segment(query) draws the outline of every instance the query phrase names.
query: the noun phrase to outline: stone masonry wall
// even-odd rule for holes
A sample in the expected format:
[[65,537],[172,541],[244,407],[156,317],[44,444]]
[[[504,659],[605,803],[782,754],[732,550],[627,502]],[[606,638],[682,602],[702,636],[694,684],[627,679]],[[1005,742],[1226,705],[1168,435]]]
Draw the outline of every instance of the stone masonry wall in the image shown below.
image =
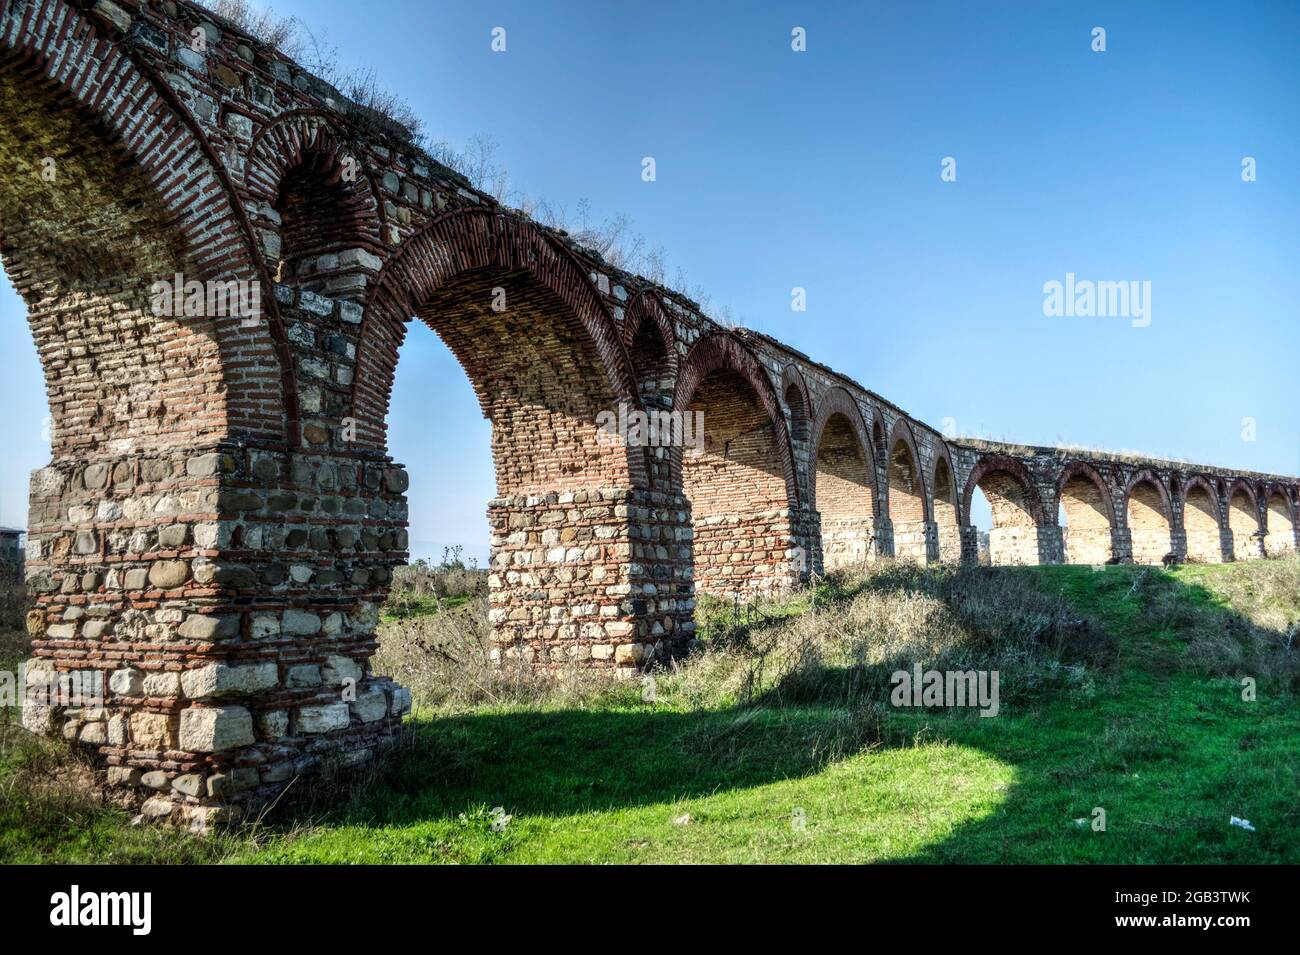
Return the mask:
[[[112,780],[141,790],[148,816],[179,817],[200,829],[222,814],[259,806],[291,777],[327,759],[360,762],[390,742],[411,697],[402,687],[367,674],[382,595],[395,555],[405,549],[404,471],[353,460],[262,451],[245,447],[137,456],[83,466],[54,465],[33,474],[28,576],[39,606],[29,620],[34,646],[24,724],[92,746],[110,764]],[[47,693],[54,673],[93,673],[104,694],[97,706]]]

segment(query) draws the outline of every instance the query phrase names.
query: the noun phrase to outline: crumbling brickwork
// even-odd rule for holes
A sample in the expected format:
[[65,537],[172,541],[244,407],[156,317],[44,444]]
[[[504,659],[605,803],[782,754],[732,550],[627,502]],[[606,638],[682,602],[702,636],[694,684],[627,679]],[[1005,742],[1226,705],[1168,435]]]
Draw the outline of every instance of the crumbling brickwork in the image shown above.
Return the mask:
[[[369,669],[392,566],[407,559],[407,472],[388,455],[386,412],[408,322],[424,321],[449,344],[491,422],[497,496],[486,505],[492,531],[489,591],[496,657],[607,669],[622,675],[691,646],[696,591],[738,600],[796,585],[821,572],[890,556],[919,561],[976,560],[970,497],[980,487],[994,505],[993,562],[1229,560],[1288,552],[1296,548],[1296,478],[1064,450],[949,439],[878,395],[766,335],[720,327],[684,296],[613,267],[566,235],[505,207],[423,153],[404,131],[201,8],[179,0],[0,0],[0,258],[27,305],[52,411],[52,462],[32,475],[28,560],[35,656],[25,722],[90,747],[151,814],[204,827],[224,813],[252,809],[325,761],[364,762],[395,738],[410,694]],[[607,426],[633,412],[703,415],[699,447],[648,441]],[[197,304],[157,292],[158,283],[200,287]],[[234,289],[242,308],[213,307],[212,289]]]

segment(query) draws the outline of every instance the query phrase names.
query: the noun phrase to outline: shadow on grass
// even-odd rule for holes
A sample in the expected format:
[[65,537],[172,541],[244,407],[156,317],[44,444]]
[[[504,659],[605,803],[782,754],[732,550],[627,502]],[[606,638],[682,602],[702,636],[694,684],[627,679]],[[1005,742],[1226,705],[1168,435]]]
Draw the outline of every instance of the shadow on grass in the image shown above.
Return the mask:
[[[994,812],[906,859],[915,862],[1094,862],[1297,861],[1297,816],[1291,796],[1300,783],[1293,744],[1299,726],[1292,707],[1244,705],[1232,673],[1232,648],[1236,645],[1243,673],[1267,663],[1277,674],[1260,683],[1281,690],[1295,674],[1283,658],[1287,634],[1261,629],[1223,605],[1211,592],[1160,570],[1064,568],[991,571],[1028,574],[1046,591],[1064,596],[1081,616],[1113,634],[1119,657],[1083,685],[1004,691],[1012,701],[996,719],[982,719],[967,711],[889,711],[881,725],[877,680],[863,680],[850,668],[828,666],[811,684],[826,691],[726,710],[679,712],[642,708],[511,710],[442,718],[416,725],[410,746],[370,789],[328,816],[331,822],[368,826],[401,825],[450,818],[475,806],[504,806],[513,814],[563,816],[673,802],[809,776],[869,746],[903,746],[923,727],[928,736],[972,747],[1016,769],[1016,780]],[[1206,661],[1186,655],[1222,650],[1216,676],[1200,672]],[[1229,814],[1254,818],[1256,834],[1228,827]],[[1095,833],[1089,825],[1098,806],[1108,812],[1108,831]],[[879,586],[899,586],[902,578],[886,576]]]
[[670,712],[646,710],[519,710],[439,718],[415,726],[409,743],[368,791],[328,817],[331,822],[373,825],[402,825],[428,819],[449,818],[476,805],[501,805],[522,814],[566,815],[646,805],[752,787],[813,774],[857,744],[845,717],[810,707],[776,711],[753,707],[722,711]]
[[[1207,588],[1160,569],[1129,566],[1096,571],[1078,566],[1011,571],[1033,574],[1039,586],[1066,598],[1074,609],[1116,637],[1118,655],[1090,692],[1069,691],[1036,699],[1026,708],[1010,707],[1005,725],[981,725],[979,720],[940,718],[934,722],[936,732],[1016,767],[1017,781],[998,810],[904,860],[909,862],[1120,863],[1293,862],[1300,858],[1300,818],[1290,794],[1300,782],[1296,742],[1300,721],[1295,708],[1298,669],[1290,631],[1258,626]],[[1253,819],[1254,833],[1229,825],[1231,816]],[[1243,676],[1255,679],[1255,700],[1243,699]],[[1093,828],[1103,809],[1105,830]]]

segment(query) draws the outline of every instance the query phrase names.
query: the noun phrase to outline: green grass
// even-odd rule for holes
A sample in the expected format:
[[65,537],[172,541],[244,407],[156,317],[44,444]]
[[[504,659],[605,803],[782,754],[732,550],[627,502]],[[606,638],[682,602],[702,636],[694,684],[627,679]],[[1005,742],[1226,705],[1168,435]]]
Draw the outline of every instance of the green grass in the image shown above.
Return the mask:
[[391,600],[385,604],[381,612],[381,620],[387,622],[429,616],[463,607],[472,602],[476,595],[469,592],[442,597],[431,595],[402,595],[398,600]]
[[[1287,673],[1261,675],[1255,702],[1243,701],[1240,675],[1267,672],[1246,652],[1239,666],[1216,650],[1217,634],[1241,632],[1246,618],[1300,621],[1300,588],[1272,565],[1237,565],[1175,569],[1058,567],[1005,569],[1115,638],[1113,660],[1105,666],[1062,667],[1061,678],[1025,689],[1004,686],[1001,715],[985,720],[972,712],[763,702],[745,706],[716,693],[703,704],[684,689],[690,671],[663,678],[659,703],[642,703],[638,687],[628,685],[582,700],[418,715],[401,759],[346,804],[314,816],[289,815],[269,829],[208,838],[143,835],[116,810],[98,809],[66,826],[37,809],[35,828],[0,801],[0,858],[9,861],[202,861],[212,859],[257,863],[800,862],[1237,863],[1300,862],[1300,711]],[[707,611],[704,631],[718,641],[741,625],[747,641],[805,614],[814,595],[804,594],[757,617],[726,621],[727,607]],[[851,600],[854,594],[828,586],[815,595],[819,603]],[[1106,810],[1106,832],[1089,825],[1096,807]],[[1228,825],[1230,816],[1248,818],[1255,833]],[[511,818],[494,826],[496,806]]]

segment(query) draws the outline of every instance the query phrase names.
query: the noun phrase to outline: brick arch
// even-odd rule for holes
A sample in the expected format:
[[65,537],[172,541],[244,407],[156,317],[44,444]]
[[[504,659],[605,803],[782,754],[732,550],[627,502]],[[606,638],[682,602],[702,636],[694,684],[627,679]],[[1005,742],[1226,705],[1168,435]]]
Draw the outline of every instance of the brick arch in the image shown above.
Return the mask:
[[[1132,556],[1134,563],[1159,564],[1172,552],[1173,512],[1172,501],[1165,483],[1159,474],[1151,469],[1143,469],[1132,474],[1126,483],[1123,498],[1124,524],[1129,533]],[[1155,493],[1147,491],[1148,487],[1154,487]]]
[[1096,468],[1088,462],[1075,460],[1067,464],[1059,476],[1055,490],[1055,499],[1050,512],[1059,519],[1060,510],[1065,510],[1066,522],[1063,532],[1065,561],[1072,564],[1104,564],[1113,558],[1113,530],[1116,525],[1113,500],[1110,489]]
[[[1260,519],[1258,496],[1253,484],[1241,478],[1236,478],[1229,484],[1225,499],[1228,527],[1232,534],[1233,548],[1233,558],[1239,560],[1257,558],[1261,556],[1259,535],[1262,529]],[[1240,498],[1244,498],[1249,504],[1249,509],[1241,507],[1236,504]]]
[[1156,471],[1149,469],[1142,469],[1131,474],[1125,485],[1123,497],[1126,505],[1134,487],[1143,482],[1148,482],[1156,486],[1167,519],[1172,520],[1172,502],[1165,482]]
[[874,457],[858,405],[844,388],[837,386],[822,394],[817,405],[817,415],[809,443],[810,463],[809,504],[820,512],[822,564],[827,570],[863,564],[874,555],[875,519],[880,509]]
[[[827,424],[833,415],[840,413],[850,424],[854,435],[863,453],[868,471],[872,475],[870,488],[873,502],[873,513],[880,513],[879,496],[875,478],[875,455],[859,405],[843,387],[834,386],[822,395],[816,404],[816,416],[810,431],[810,451],[815,456]],[[812,502],[816,501],[814,492]]]
[[968,478],[962,493],[961,508],[962,524],[970,527],[970,511],[974,490],[987,476],[999,471],[1007,473],[1018,483],[1025,496],[1024,506],[1035,524],[1041,526],[1046,523],[1040,499],[1035,490],[1035,483],[1024,464],[1015,458],[1006,455],[994,453],[981,456]]
[[[809,390],[802,374],[794,363],[789,363],[783,368],[781,380],[782,395],[790,412],[792,441],[811,440],[812,414],[813,406]],[[797,395],[798,403],[793,405],[789,399],[792,391]]]
[[1214,483],[1203,475],[1193,474],[1183,482],[1178,494],[1181,510],[1186,556],[1189,561],[1200,563],[1217,563],[1223,561],[1223,513],[1218,489]]
[[1277,556],[1296,551],[1296,506],[1291,497],[1290,488],[1278,482],[1269,482],[1264,489],[1266,530],[1265,547],[1268,556]]
[[[138,275],[117,274],[116,322],[133,312],[142,318],[124,340],[112,342],[103,364],[141,363],[133,389],[114,396],[100,386],[71,403],[99,409],[90,421],[63,421],[52,392],[56,454],[69,448],[67,430],[74,429],[83,437],[112,433],[105,421],[122,418],[105,403],[131,406],[142,415],[132,419],[131,436],[153,442],[208,443],[231,434],[292,444],[296,441],[296,401],[284,333],[266,275],[255,252],[250,225],[223,166],[170,86],[111,40],[102,27],[62,0],[0,7],[0,73],[12,96],[18,92],[53,125],[50,144],[81,143],[55,160],[66,163],[58,188],[81,188],[77,224],[89,208],[120,219],[94,232],[82,231],[64,240],[63,251],[84,262],[99,258],[100,277],[39,274],[53,262],[36,263],[26,215],[0,212],[0,232],[5,259],[25,274],[17,284],[29,308],[39,343],[38,324],[54,335],[70,333],[61,321],[47,321],[40,315],[80,279],[100,283],[94,295],[102,295],[111,269],[139,265]],[[266,290],[260,297],[260,321],[246,323],[238,316],[159,321],[144,305],[151,280],[171,280],[178,270],[186,281],[242,282]],[[149,236],[127,255],[113,253],[105,244],[114,236]],[[76,175],[79,160],[113,174],[106,182]],[[5,123],[12,126],[17,100],[5,103]],[[70,48],[85,54],[73,70],[67,56]],[[184,356],[183,343],[191,345],[190,364],[163,356]],[[21,207],[26,199],[13,193],[8,198]]]
[[[246,165],[245,182],[251,197],[271,207],[276,204],[287,176],[310,163],[323,183],[343,189],[345,159],[362,155],[360,148],[352,143],[333,117],[318,110],[296,110],[281,114],[274,122],[258,129],[253,138]],[[383,257],[391,250],[383,243],[381,207],[375,185],[369,173],[358,163],[354,180],[338,212],[346,216],[348,221],[331,226],[347,233],[355,244]]]
[[883,465],[888,458],[888,448],[886,444],[886,436],[882,421],[882,414],[878,407],[873,407],[870,417],[870,431],[874,454],[877,460]]
[[1296,502],[1293,496],[1293,488],[1281,482],[1271,481],[1264,486],[1264,496],[1266,501],[1279,496],[1284,504],[1285,511],[1290,518],[1295,520],[1297,512]]
[[923,465],[909,421],[905,416],[900,416],[891,430],[887,443],[887,456],[884,463],[886,471],[886,506],[893,532],[893,553],[899,557],[910,557],[922,561],[929,560],[930,550],[927,527],[930,513],[929,497],[923,472]]
[[1115,522],[1114,502],[1108,485],[1094,466],[1086,461],[1073,460],[1063,469],[1057,481],[1055,504],[1060,507],[1064,488],[1073,478],[1085,478],[1094,485],[1100,497],[1101,513],[1108,525],[1114,526]]
[[[613,414],[621,403],[632,409],[642,408],[631,366],[611,316],[570,253],[534,224],[490,210],[468,209],[442,215],[410,237],[384,265],[370,289],[360,333],[352,395],[357,444],[379,450],[386,446],[384,424],[396,368],[398,349],[404,337],[407,320],[433,302],[450,307],[461,282],[492,277],[537,290],[548,300],[547,316],[558,315],[565,321],[572,318],[576,328],[557,331],[573,344],[575,354],[590,354],[591,371],[600,381],[586,383]],[[635,487],[647,486],[646,449],[628,445],[623,452],[627,476]],[[486,414],[491,410],[493,395],[482,386],[481,367],[461,349],[459,354]],[[480,310],[489,304],[484,297]]]
[[[734,372],[753,390],[773,426],[775,449],[785,486],[790,507],[798,506],[800,499],[795,478],[792,448],[777,396],[759,361],[740,340],[727,333],[714,332],[699,339],[691,348],[680,367],[673,407],[684,410],[688,407],[702,381],[714,371]],[[678,452],[675,456],[675,474],[681,474],[681,456]]]
[[1248,481],[1242,478],[1236,478],[1228,485],[1226,498],[1230,501],[1238,491],[1242,491],[1250,501],[1253,507],[1257,506],[1258,500],[1258,495],[1254,486]]
[[622,341],[630,360],[642,398],[647,408],[665,406],[672,395],[679,363],[679,358],[673,326],[655,294],[646,288],[635,295],[627,307],[623,321]]
[[[788,427],[792,450],[796,455],[796,475],[801,500],[810,500],[810,484],[813,479],[809,460],[812,422],[812,402],[810,392],[802,374],[794,363],[790,361],[783,369],[780,382],[781,394],[788,416]],[[804,449],[802,456],[798,453],[800,448]]]
[[981,456],[967,480],[962,497],[962,513],[965,526],[970,526],[970,512],[974,491],[978,486],[988,498],[992,511],[993,526],[989,533],[989,557],[992,564],[1035,564],[1058,559],[1055,554],[1045,553],[1039,530],[1049,525],[1033,478],[1022,462],[1010,456],[996,453]]
[[1220,493],[1214,482],[1202,474],[1192,474],[1183,482],[1179,491],[1180,500],[1184,500],[1194,487],[1200,487],[1217,507],[1220,501]]
[[796,516],[800,511],[800,490],[796,485],[790,440],[776,390],[756,358],[734,335],[715,331],[698,340],[684,358],[673,407],[694,418],[697,413],[702,417],[703,441],[689,456],[674,448],[675,484],[689,503],[692,528],[691,557],[697,592],[720,596],[745,596],[792,586],[808,568],[803,538],[796,539]]
[[673,324],[660,303],[658,296],[648,289],[643,289],[634,296],[626,308],[623,324],[623,344],[630,349],[638,334],[642,332],[649,323],[674,371],[678,364],[678,352]]
[[947,563],[955,563],[961,560],[961,534],[960,505],[957,494],[956,474],[946,442],[939,441],[931,474],[931,518],[937,528],[938,560]]

